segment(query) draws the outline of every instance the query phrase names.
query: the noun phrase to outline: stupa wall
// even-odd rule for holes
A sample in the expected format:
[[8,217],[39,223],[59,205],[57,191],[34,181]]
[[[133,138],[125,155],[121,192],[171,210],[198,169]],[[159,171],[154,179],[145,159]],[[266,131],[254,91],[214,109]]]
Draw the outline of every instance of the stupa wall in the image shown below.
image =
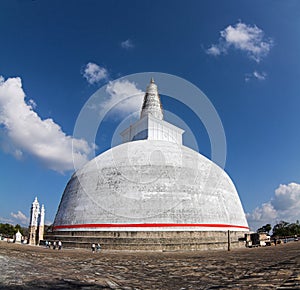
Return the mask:
[[72,232],[67,231],[63,232],[55,232],[47,235],[46,239],[54,241],[55,240],[62,240],[64,247],[85,248],[89,249],[92,243],[100,243],[102,250],[107,250],[160,251],[198,250],[224,250],[228,249],[228,235],[229,233],[230,248],[239,248],[245,246],[244,242],[240,240],[244,237],[244,232],[228,231],[201,232],[187,231],[148,232],[148,231],[139,232],[133,231],[113,231],[109,232],[89,231],[91,232],[82,231]]

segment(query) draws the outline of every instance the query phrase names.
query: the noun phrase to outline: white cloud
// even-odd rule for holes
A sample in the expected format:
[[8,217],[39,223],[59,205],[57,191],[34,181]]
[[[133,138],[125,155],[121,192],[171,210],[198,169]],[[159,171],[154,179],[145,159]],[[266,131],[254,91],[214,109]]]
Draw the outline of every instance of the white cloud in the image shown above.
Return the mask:
[[89,62],[85,67],[83,74],[84,78],[89,82],[87,83],[94,84],[99,82],[99,81],[107,79],[108,75],[108,73],[106,69],[97,65],[97,64]]
[[231,48],[245,52],[246,52],[249,57],[259,63],[263,57],[267,56],[270,50],[273,45],[272,39],[266,39],[263,31],[255,25],[251,26],[240,22],[232,26],[230,25],[220,32],[221,37],[220,38],[218,44],[214,44],[208,49],[206,51],[208,54],[216,56],[227,52]]
[[19,211],[16,213],[11,212],[11,216],[16,220],[14,221],[23,225],[28,225],[29,223],[29,219],[25,214],[20,211]]
[[221,47],[219,47],[216,45],[212,45],[208,50],[207,48],[207,53],[211,55],[216,56],[220,55],[222,52],[220,48]]
[[30,99],[28,102],[28,103],[34,110],[37,106],[37,105],[33,99]]
[[247,219],[251,229],[254,230],[270,222],[273,226],[277,216],[277,212],[274,208],[270,201],[266,203],[264,203],[260,206],[255,208],[252,213],[247,213]]
[[0,223],[5,223],[12,224],[13,222],[13,220],[9,218],[8,220],[8,218],[0,217]]
[[[91,152],[93,148],[85,140],[72,138],[64,133],[59,125],[49,118],[42,120],[38,114],[34,110],[33,105],[25,103],[25,94],[22,87],[22,83],[20,78],[10,78],[5,81],[3,77],[0,77],[0,124],[2,148],[3,149],[13,154],[17,158],[21,158],[24,152],[35,157],[39,160],[44,163],[47,168],[61,172],[73,169],[73,157],[79,164],[83,164],[88,161],[88,156]],[[72,146],[73,148],[73,156],[72,153]]]
[[269,201],[254,209],[252,213],[247,213],[247,218],[251,228],[256,229],[270,222],[274,226],[278,222],[282,220],[289,222],[295,222],[296,220],[300,220],[300,184],[294,183],[290,183],[287,185],[280,184],[276,190],[274,195]]
[[121,117],[125,115],[125,116],[135,112],[140,112],[142,105],[143,100],[144,92],[137,88],[135,83],[129,82],[128,80],[119,81],[111,82],[107,85],[106,92],[108,93],[109,97],[105,102],[101,103],[101,110],[105,111],[109,109],[114,108],[114,113]]
[[247,82],[251,80],[252,79],[256,79],[262,81],[266,79],[267,75],[265,72],[261,72],[261,73],[257,71],[252,72],[254,73],[246,74],[245,77],[245,81]]
[[300,213],[300,184],[295,183],[291,183],[287,185],[280,184],[280,185],[275,191],[275,196],[272,202],[273,205],[276,210],[279,211],[282,216],[285,216],[289,218],[293,218],[295,216],[299,217]]
[[263,72],[261,73],[260,73],[256,71],[254,71],[253,74],[253,76],[259,80],[265,80],[267,75],[267,74]]
[[134,44],[133,43],[130,39],[128,39],[122,42],[121,43],[121,47],[125,49],[129,49],[134,48]]

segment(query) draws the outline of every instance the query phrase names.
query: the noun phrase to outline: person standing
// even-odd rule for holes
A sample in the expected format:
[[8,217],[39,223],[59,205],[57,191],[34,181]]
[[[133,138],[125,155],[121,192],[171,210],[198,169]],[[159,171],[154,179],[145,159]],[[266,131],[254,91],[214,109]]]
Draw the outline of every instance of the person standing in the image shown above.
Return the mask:
[[62,248],[62,243],[59,239],[58,244],[58,250],[61,250]]
[[93,243],[91,247],[93,254],[95,252],[95,248],[96,248],[95,244]]

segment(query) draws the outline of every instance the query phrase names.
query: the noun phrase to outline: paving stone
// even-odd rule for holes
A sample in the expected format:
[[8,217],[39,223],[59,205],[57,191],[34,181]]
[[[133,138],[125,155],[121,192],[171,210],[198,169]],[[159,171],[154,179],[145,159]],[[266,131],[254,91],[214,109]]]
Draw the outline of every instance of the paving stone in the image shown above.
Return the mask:
[[230,251],[184,252],[115,252],[104,251],[95,254],[83,249],[64,249],[60,251],[55,251],[40,247],[34,247],[25,245],[9,244],[5,242],[0,242],[0,289],[122,289],[126,290],[151,289],[256,289],[300,289],[300,242],[292,242],[278,246],[250,249],[238,249]]

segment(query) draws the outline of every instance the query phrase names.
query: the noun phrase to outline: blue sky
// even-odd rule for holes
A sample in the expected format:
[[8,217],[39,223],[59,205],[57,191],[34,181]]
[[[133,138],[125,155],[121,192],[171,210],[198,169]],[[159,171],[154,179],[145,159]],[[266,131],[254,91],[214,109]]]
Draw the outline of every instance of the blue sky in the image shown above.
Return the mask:
[[[189,81],[201,89],[211,101],[222,120],[227,140],[227,157],[226,170],[235,183],[252,228],[283,219],[292,222],[300,218],[300,129],[300,108],[300,2],[296,0],[282,1],[37,1],[1,1],[0,20],[1,39],[0,54],[0,146],[1,173],[0,192],[0,222],[27,223],[31,203],[36,195],[46,208],[46,221],[53,221],[64,187],[73,172],[70,150],[72,139],[83,162],[87,159],[92,145],[72,137],[75,123],[81,109],[92,94],[110,81],[129,74],[154,71],[176,75]],[[203,126],[195,125],[187,112],[186,121],[195,132],[201,153],[210,157],[210,142]],[[97,154],[110,147],[110,130],[96,138]],[[165,109],[176,112],[177,106],[162,96],[162,101]],[[107,121],[107,128],[115,128],[114,120]],[[129,84],[124,90],[134,90]]]

